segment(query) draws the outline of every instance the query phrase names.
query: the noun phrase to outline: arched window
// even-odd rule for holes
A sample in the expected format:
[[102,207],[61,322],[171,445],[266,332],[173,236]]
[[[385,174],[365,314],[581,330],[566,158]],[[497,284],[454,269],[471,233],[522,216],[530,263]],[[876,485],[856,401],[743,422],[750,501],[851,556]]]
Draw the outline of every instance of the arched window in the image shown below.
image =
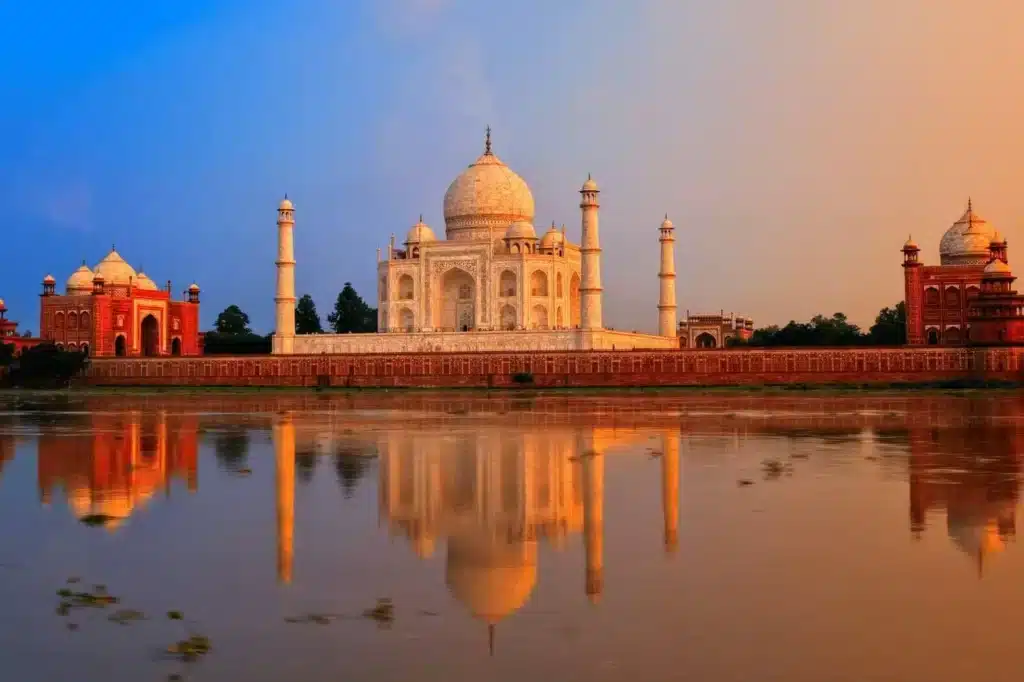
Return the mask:
[[556,295],[559,299],[563,297],[563,277],[561,272],[558,272],[556,278]]
[[79,316],[79,326],[82,330],[86,330],[90,329],[90,323],[91,321],[89,312],[85,311],[82,311]]
[[979,287],[974,285],[967,286],[966,292],[967,298],[970,299],[976,297],[980,291]]
[[945,330],[945,336],[944,341],[946,344],[955,345],[961,342],[960,330],[956,327],[950,327]]
[[499,286],[499,297],[512,297],[516,296],[516,274],[510,270],[506,270],[500,275]]
[[531,275],[530,281],[531,283],[531,296],[543,297],[548,296],[548,283],[547,276],[542,270],[536,270]]
[[171,348],[171,354],[174,356],[181,356],[181,340],[178,336],[172,339]]
[[54,320],[54,324],[55,328],[59,330],[63,330],[65,326],[65,316],[63,312],[59,311],[55,315]]
[[86,356],[88,356],[90,351],[90,347],[88,343],[82,343],[80,349],[81,353]]
[[405,274],[400,277],[398,281],[398,300],[412,300],[414,297],[414,281],[411,275]]
[[927,329],[927,343],[930,345],[937,345],[939,342],[939,335],[938,330],[934,328]]
[[69,330],[77,330],[78,326],[78,317],[76,312],[73,311],[68,313],[67,318],[67,324]]
[[123,357],[127,355],[126,339],[124,335],[118,335],[115,340],[115,355],[118,357]]
[[945,290],[945,307],[950,308],[959,308],[961,298],[959,289],[951,287]]
[[939,291],[935,288],[929,288],[925,290],[925,305],[931,307],[936,307],[940,305],[940,296]]

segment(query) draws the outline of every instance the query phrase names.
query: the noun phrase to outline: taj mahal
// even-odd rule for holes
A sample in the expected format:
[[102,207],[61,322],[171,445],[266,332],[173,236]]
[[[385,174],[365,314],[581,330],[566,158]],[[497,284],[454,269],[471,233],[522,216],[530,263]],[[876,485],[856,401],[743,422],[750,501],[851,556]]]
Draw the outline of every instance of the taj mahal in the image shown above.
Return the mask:
[[599,185],[589,176],[580,189],[581,230],[579,243],[572,243],[564,227],[553,224],[539,238],[534,223],[536,206],[529,186],[492,151],[491,131],[488,127],[483,153],[450,184],[442,202],[446,237],[442,239],[420,218],[399,246],[392,235],[385,251],[377,251],[378,334],[295,334],[294,240],[295,207],[287,197],[278,207],[278,247],[273,354],[304,354],[499,351],[677,349],[676,318],[674,227],[667,215],[660,226],[660,293],[658,305],[658,335],[605,329],[602,318],[601,250],[599,236]]

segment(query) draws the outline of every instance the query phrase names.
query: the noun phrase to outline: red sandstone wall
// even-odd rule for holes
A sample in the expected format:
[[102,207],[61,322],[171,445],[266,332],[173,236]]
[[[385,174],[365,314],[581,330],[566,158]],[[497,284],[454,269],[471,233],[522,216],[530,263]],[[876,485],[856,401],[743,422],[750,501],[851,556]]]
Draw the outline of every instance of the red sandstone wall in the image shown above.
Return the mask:
[[[908,383],[960,379],[995,379],[1024,381],[1024,348],[988,348],[984,349],[919,347],[870,349],[799,349],[704,351],[638,351],[352,355],[94,359],[85,379],[91,385],[212,386],[458,387],[602,387],[862,383]],[[525,384],[516,381],[516,375],[529,373],[533,381]]]

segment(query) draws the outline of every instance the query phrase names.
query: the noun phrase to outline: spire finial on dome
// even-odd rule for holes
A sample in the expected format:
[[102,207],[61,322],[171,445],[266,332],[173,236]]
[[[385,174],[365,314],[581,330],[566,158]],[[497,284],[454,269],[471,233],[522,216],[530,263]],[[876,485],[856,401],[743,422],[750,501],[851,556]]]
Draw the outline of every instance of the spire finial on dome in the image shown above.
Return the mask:
[[967,209],[970,213],[973,209],[972,208],[972,199],[969,195]]
[[419,215],[419,223],[423,224],[423,216],[421,212]]
[[492,155],[491,129],[489,125],[486,127],[485,148],[485,155]]
[[666,211],[664,219],[667,221],[668,219],[668,214]]

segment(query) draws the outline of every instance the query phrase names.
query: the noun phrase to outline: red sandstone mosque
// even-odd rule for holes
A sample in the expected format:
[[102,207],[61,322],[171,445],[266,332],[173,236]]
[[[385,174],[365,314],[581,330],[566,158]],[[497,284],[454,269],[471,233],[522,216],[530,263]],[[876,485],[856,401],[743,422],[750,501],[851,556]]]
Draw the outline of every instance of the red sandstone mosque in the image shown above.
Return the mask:
[[945,233],[940,243],[940,265],[925,266],[919,260],[919,246],[909,237],[903,248],[903,259],[907,329],[906,340],[909,345],[1000,345],[1024,343],[1024,297],[1012,288],[1014,277],[1008,264],[1006,239],[975,211],[969,199],[966,211]]
[[171,300],[171,281],[162,289],[142,271],[137,272],[113,249],[93,270],[84,263],[67,279],[64,296],[55,292],[56,279],[51,275],[44,277],[40,313],[40,335],[43,341],[55,343],[59,348],[82,351],[93,356],[188,356],[201,354],[199,326],[199,286],[193,282],[184,293],[184,300]]

